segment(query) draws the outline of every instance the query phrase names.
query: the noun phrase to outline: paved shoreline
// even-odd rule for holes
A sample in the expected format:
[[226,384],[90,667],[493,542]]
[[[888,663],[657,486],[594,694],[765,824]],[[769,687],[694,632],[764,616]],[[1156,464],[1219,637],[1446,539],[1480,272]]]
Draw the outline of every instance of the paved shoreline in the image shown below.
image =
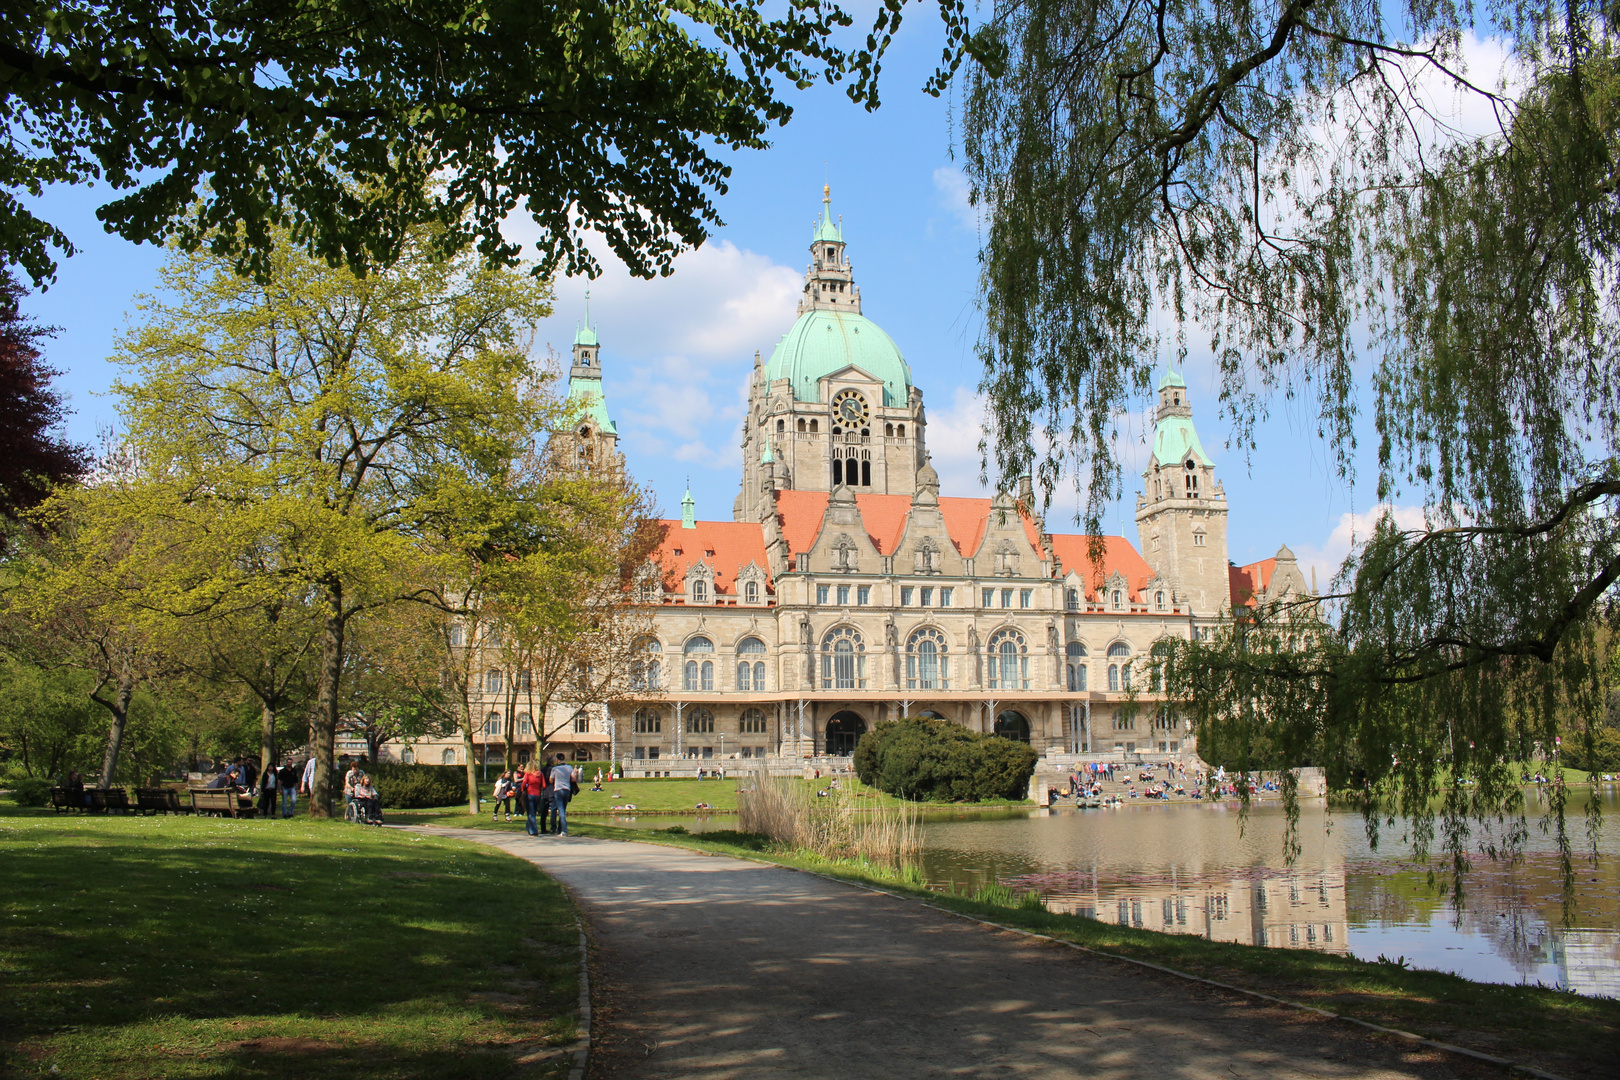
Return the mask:
[[497,847],[534,862],[569,887],[583,908],[596,945],[592,974],[597,1024],[589,1075],[604,1080],[740,1080],[753,1077],[927,1077],[1136,1078],[1365,1078],[1502,1076],[1503,1070],[1139,968],[1082,956],[1062,947],[957,919],[919,904],[781,868],[642,843],[449,829],[431,830]]

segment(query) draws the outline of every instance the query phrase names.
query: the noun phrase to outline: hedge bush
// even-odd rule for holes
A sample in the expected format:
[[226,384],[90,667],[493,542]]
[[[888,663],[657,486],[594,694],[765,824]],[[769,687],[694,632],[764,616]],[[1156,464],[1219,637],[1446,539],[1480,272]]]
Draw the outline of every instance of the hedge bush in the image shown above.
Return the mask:
[[14,780],[9,784],[12,798],[18,805],[35,807],[47,805],[50,799],[51,782],[45,779],[33,777],[23,777]]
[[1584,733],[1565,737],[1562,746],[1563,764],[1570,768],[1599,773],[1620,771],[1620,731],[1607,726],[1599,726],[1592,732],[1593,752],[1589,760],[1586,750]]
[[909,718],[880,722],[858,742],[853,765],[860,780],[890,794],[915,801],[948,801],[957,802],[1026,798],[1038,755],[1030,745],[1001,737],[973,732],[949,721]]
[[384,808],[409,809],[448,806],[468,803],[468,794],[465,765],[391,764],[373,764],[362,762],[360,767],[372,777]]

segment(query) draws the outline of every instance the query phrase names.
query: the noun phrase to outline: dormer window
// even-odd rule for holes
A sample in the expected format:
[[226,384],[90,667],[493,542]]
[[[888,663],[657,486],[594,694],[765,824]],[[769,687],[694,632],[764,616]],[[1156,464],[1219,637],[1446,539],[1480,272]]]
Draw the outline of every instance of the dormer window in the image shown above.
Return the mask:
[[708,602],[708,588],[706,583],[701,580],[695,580],[692,585],[692,599],[695,604],[702,604]]
[[759,583],[751,581],[746,583],[744,593],[746,603],[751,604],[757,604],[759,601]]
[[1160,611],[1166,610],[1165,595],[1163,591],[1158,591],[1155,595],[1155,601],[1156,609]]
[[1112,606],[1117,609],[1123,606],[1123,590],[1115,589],[1112,593]]

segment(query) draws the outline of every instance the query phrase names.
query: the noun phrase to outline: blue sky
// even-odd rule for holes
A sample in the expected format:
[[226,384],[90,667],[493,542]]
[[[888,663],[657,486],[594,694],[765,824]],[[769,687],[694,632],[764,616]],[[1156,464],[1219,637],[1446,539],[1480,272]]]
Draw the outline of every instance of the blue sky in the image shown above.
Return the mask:
[[[719,207],[727,225],[704,247],[681,257],[671,278],[638,282],[614,264],[598,281],[559,280],[555,316],[540,328],[535,348],[566,355],[589,287],[591,315],[601,337],[605,389],[632,472],[655,492],[664,513],[676,513],[688,477],[702,518],[729,519],[739,479],[739,428],[754,352],[768,354],[791,325],[823,182],[831,183],[834,213],[842,217],[865,312],[902,347],[929,412],[928,442],[946,494],[978,495],[978,369],[972,353],[981,320],[976,304],[979,231],[953,157],[953,103],[920,93],[940,51],[932,21],[912,18],[884,68],[884,105],[873,114],[851,104],[839,89],[822,86],[790,97],[797,114],[766,151],[729,153],[734,174]],[[1284,541],[1327,581],[1372,507],[1371,430],[1363,431],[1359,482],[1354,492],[1332,474],[1308,406],[1275,400],[1250,461],[1225,446],[1230,430],[1217,416],[1208,361],[1195,352],[1185,367],[1201,434],[1218,465],[1230,506],[1230,556],[1239,564],[1270,556]],[[61,264],[56,285],[25,303],[36,319],[63,328],[48,350],[75,411],[69,431],[88,443],[115,418],[109,356],[116,333],[136,315],[136,296],[154,286],[161,253],[107,236],[92,215],[104,189],[54,191],[38,204],[82,250]],[[1138,490],[1140,462],[1145,458],[1145,398],[1121,429],[1129,494]],[[1071,492],[1060,493],[1047,524],[1052,531],[1072,531],[1076,502]],[[1107,530],[1136,538],[1131,511],[1114,509]],[[1206,335],[1193,328],[1188,341],[1200,343]]]

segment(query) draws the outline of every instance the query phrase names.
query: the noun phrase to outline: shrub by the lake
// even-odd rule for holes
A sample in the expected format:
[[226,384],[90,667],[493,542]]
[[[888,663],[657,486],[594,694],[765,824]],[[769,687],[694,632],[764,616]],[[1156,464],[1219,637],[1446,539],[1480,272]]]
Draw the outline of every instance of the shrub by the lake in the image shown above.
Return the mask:
[[460,805],[468,801],[465,767],[418,764],[374,764],[362,763],[361,767],[370,774],[377,788],[383,808],[411,809]]
[[973,732],[949,721],[907,718],[897,721],[882,721],[861,739],[854,754],[854,767],[860,780],[890,794],[915,801],[977,801],[1025,798],[1038,755],[1030,745],[1001,737]]

